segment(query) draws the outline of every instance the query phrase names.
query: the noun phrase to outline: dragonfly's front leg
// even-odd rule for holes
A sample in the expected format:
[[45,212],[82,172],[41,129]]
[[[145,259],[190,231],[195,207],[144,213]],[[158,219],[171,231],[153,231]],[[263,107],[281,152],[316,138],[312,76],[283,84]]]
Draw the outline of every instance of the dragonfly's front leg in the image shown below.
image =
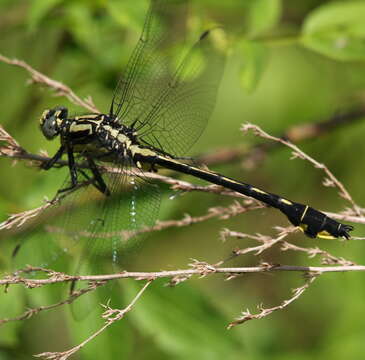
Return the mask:
[[71,185],[66,188],[58,190],[58,194],[59,193],[70,190],[77,186],[78,183],[77,178],[77,171],[72,147],[70,146],[61,145],[61,146],[57,152],[52,158],[45,162],[41,165],[41,169],[48,170],[53,167],[56,162],[61,159],[62,156],[66,149],[67,149],[68,161],[68,165],[70,173],[71,179]]
[[74,189],[78,184],[77,175],[77,169],[74,157],[73,148],[69,145],[64,147],[67,149],[69,172],[70,170],[71,183],[68,187],[61,189],[58,190],[58,193],[61,193],[70,190]]
[[56,162],[61,159],[62,156],[65,150],[65,146],[63,145],[61,145],[61,146],[57,152],[52,158],[47,161],[42,163],[41,168],[45,170],[48,170],[53,167]]

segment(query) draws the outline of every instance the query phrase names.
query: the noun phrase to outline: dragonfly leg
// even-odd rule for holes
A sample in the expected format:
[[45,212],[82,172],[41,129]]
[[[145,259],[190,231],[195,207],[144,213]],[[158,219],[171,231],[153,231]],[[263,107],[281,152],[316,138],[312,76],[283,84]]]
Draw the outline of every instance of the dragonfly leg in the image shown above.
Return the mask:
[[45,162],[41,165],[41,168],[45,170],[48,170],[53,167],[56,162],[61,158],[65,150],[65,148],[63,144],[52,158]]
[[101,192],[105,195],[109,196],[110,194],[110,192],[96,165],[94,161],[89,157],[87,157],[87,159],[89,167],[93,174],[94,178],[94,180],[93,185]]
[[74,156],[73,150],[71,146],[67,146],[68,162],[69,169],[71,178],[71,185],[65,188],[61,189],[58,190],[57,193],[61,193],[66,191],[74,189],[78,184],[77,175],[77,169],[75,161]]

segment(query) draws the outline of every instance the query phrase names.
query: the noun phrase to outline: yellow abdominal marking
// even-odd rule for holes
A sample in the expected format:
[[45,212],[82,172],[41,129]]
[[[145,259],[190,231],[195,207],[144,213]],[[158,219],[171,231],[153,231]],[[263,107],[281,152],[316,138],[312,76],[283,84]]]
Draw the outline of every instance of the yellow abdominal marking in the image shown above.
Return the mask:
[[318,233],[317,236],[317,237],[325,239],[335,239],[337,238],[333,236],[326,231],[322,231]]
[[280,198],[279,201],[288,205],[292,205],[294,204],[290,201],[286,199],[282,198]]
[[[316,237],[324,239],[327,239],[332,240],[337,238],[335,237],[326,231],[324,230],[316,234]],[[298,227],[298,229],[304,232],[306,231],[308,227],[307,224],[300,224]]]
[[224,177],[223,175],[222,178],[223,179],[228,182],[235,184],[240,184],[240,183],[232,179]]
[[252,186],[251,190],[256,192],[259,193],[264,194],[268,194],[266,192],[260,189],[253,187]]
[[306,206],[304,211],[303,212],[303,213],[300,220],[301,222],[303,220],[307,211],[309,207],[307,206]]

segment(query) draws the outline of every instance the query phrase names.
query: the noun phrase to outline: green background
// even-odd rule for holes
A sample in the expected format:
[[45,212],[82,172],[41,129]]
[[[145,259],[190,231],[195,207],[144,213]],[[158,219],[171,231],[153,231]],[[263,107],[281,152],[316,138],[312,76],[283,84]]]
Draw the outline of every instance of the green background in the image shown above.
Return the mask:
[[[192,150],[193,154],[213,153],[223,147],[247,147],[260,141],[239,131],[241,124],[248,121],[277,136],[295,124],[317,122],[361,105],[364,99],[365,79],[365,1],[268,0],[244,1],[194,0],[188,17],[191,34],[198,36],[213,20],[223,25],[232,44],[215,111],[204,134]],[[83,359],[256,359],[361,359],[364,353],[364,275],[360,273],[328,274],[318,279],[302,297],[286,309],[259,321],[251,321],[228,331],[225,326],[248,307],[254,313],[257,305],[274,306],[291,296],[291,289],[304,284],[300,273],[249,274],[229,281],[218,275],[192,279],[173,288],[164,286],[167,280],[155,281],[127,317],[103,333],[76,356]],[[45,74],[68,85],[82,98],[91,95],[98,108],[107,111],[113,88],[139,36],[148,2],[140,0],[40,0],[36,1],[2,0],[0,4],[0,54],[21,59]],[[257,245],[246,240],[229,240],[222,244],[219,233],[222,228],[251,233],[274,234],[273,225],[288,226],[286,219],[273,209],[263,209],[224,221],[216,219],[190,227],[170,229],[151,235],[136,253],[128,270],[155,271],[187,268],[192,259],[214,263],[228,256],[233,248]],[[219,172],[326,211],[341,211],[347,204],[337,196],[336,190],[322,186],[323,173],[302,160],[289,161],[291,151],[283,147],[269,153],[258,166],[246,167],[244,160],[213,167]],[[26,84],[29,77],[24,70],[0,62],[0,123],[27,151],[35,153],[44,148],[53,155],[59,143],[46,142],[38,128],[38,120],[43,110],[59,104],[68,106],[74,114],[84,112],[63,98],[55,97],[48,88]],[[63,351],[79,343],[102,325],[100,301],[94,299],[96,311],[82,321],[75,321],[64,308],[40,314],[26,321],[8,323],[0,327],[0,359],[28,359],[33,354],[45,351]],[[343,183],[361,206],[363,195],[363,168],[365,123],[360,120],[300,145],[302,149],[317,160],[326,164]],[[58,169],[45,173],[20,161],[1,158],[0,220],[6,219],[7,215],[40,206],[45,196],[51,197],[61,184]],[[27,290],[12,285],[9,292],[0,294],[0,318],[16,316],[27,307],[59,301],[61,286]],[[166,195],[159,219],[181,219],[186,212],[193,216],[204,215],[209,207],[229,205],[231,200],[220,196],[193,192],[169,201]],[[297,245],[322,248],[360,264],[364,262],[364,245],[359,241],[340,242],[307,239],[300,233],[287,238]],[[247,266],[263,261],[294,265],[320,265],[319,259],[309,259],[300,253],[282,253],[276,248],[258,257],[243,256],[228,265]],[[141,288],[141,282],[120,281],[112,290],[125,306]],[[0,239],[0,267],[6,268],[12,237],[2,235]],[[357,224],[354,235],[362,236],[362,226]]]

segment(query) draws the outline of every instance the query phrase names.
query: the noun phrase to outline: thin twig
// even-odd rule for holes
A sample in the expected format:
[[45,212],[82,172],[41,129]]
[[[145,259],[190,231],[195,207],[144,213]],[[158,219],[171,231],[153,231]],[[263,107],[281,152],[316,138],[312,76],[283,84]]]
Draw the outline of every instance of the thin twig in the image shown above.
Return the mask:
[[227,237],[231,237],[241,239],[245,238],[254,240],[263,244],[259,246],[248,248],[239,249],[235,249],[233,252],[235,256],[246,254],[251,252],[255,252],[255,255],[258,255],[269,248],[278,243],[280,243],[280,247],[282,251],[287,251],[289,250],[302,252],[307,254],[309,258],[313,258],[319,255],[322,257],[322,264],[329,265],[335,265],[352,266],[357,264],[353,262],[348,260],[347,260],[342,257],[337,257],[331,254],[327,251],[321,249],[317,247],[313,248],[300,247],[293,244],[287,241],[284,241],[284,239],[290,232],[286,229],[279,228],[280,233],[277,239],[272,239],[271,237],[260,234],[253,235],[225,229],[221,232],[221,236],[224,241]]
[[243,125],[241,129],[243,132],[253,131],[256,135],[269,140],[278,142],[292,149],[293,151],[293,157],[296,158],[296,157],[307,160],[317,168],[322,170],[326,173],[327,178],[324,183],[325,186],[335,186],[339,189],[339,193],[341,197],[350,202],[356,214],[359,216],[362,214],[361,209],[354,201],[349,193],[344,186],[332,173],[325,165],[317,161],[302,151],[295,145],[288,141],[281,138],[278,138],[271,135],[262,130],[259,126],[247,123]]
[[25,151],[12,136],[8,133],[0,126],[0,142],[4,142],[6,144],[1,144],[0,147],[0,156],[14,157],[22,155]]
[[78,345],[66,351],[62,352],[45,352],[33,356],[40,358],[51,360],[65,360],[74,354],[82,348],[89,342],[95,338],[108,328],[111,325],[116,322],[121,320],[129,311],[131,311],[138,300],[146,290],[148,286],[152,283],[154,279],[149,279],[135,297],[129,304],[126,308],[122,309],[112,309],[108,306],[104,306],[106,309],[102,316],[105,320],[105,324],[98,330],[85,340]]
[[80,182],[73,188],[67,191],[63,192],[57,192],[52,200],[46,200],[44,204],[34,209],[29,210],[19,213],[10,215],[8,219],[0,223],[0,230],[8,230],[14,227],[20,227],[33,218],[38,216],[49,207],[59,204],[63,199],[72,193],[85,186],[90,185],[91,179],[86,181]]
[[25,62],[21,60],[15,59],[11,59],[5,56],[0,54],[0,61],[12,65],[20,67],[26,70],[30,75],[33,82],[36,83],[42,84],[54,90],[57,97],[58,96],[64,96],[68,98],[71,102],[84,108],[94,113],[100,113],[93,103],[90,97],[84,100],[77,96],[72,90],[72,89],[60,82],[52,79],[43,74],[36,70]]
[[284,301],[279,305],[271,308],[265,308],[261,306],[258,307],[259,313],[255,314],[251,314],[251,313],[248,309],[244,312],[234,321],[230,323],[227,327],[229,329],[233,327],[243,323],[250,320],[259,319],[263,318],[269,315],[275,311],[284,309],[285,308],[300,297],[309,287],[319,275],[319,273],[308,273],[306,277],[306,281],[304,285],[300,287],[293,290],[293,296],[290,298]]
[[40,312],[50,310],[62,306],[66,304],[70,304],[78,298],[83,295],[91,291],[93,291],[98,287],[103,285],[106,283],[101,281],[102,282],[90,282],[88,286],[77,291],[73,291],[71,295],[66,299],[56,303],[46,306],[40,306],[36,308],[32,308],[27,310],[22,314],[16,317],[12,318],[8,318],[0,319],[0,326],[6,323],[16,321],[26,320],[39,313]]
[[177,276],[205,275],[208,272],[218,274],[236,274],[253,273],[276,272],[316,272],[320,273],[339,272],[361,272],[365,271],[365,265],[350,265],[328,266],[311,266],[264,264],[265,265],[246,267],[217,267],[210,265],[204,269],[200,268],[153,272],[130,272],[126,271],[119,273],[100,275],[70,275],[64,274],[57,277],[53,277],[46,279],[39,279],[25,278],[18,276],[8,276],[0,280],[0,285],[23,284],[29,287],[37,287],[49,284],[79,281],[104,281],[129,278],[133,278],[139,280],[155,278],[171,278]]

